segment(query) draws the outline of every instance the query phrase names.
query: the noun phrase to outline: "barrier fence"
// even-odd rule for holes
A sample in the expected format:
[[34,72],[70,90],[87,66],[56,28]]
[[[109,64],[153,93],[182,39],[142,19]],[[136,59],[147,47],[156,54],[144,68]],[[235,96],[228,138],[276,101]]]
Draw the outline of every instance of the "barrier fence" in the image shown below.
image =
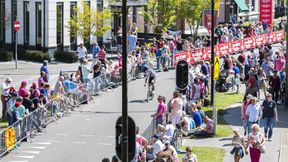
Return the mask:
[[[220,56],[220,57],[228,54],[232,54],[258,47],[268,44],[279,42],[284,39],[284,30],[278,30],[280,31],[275,31],[268,34],[264,34],[253,37],[248,37],[243,39],[225,43],[221,43],[214,46],[215,50],[215,56]],[[174,62],[173,63],[175,67],[177,63],[177,62],[181,60],[184,60],[188,62],[188,63],[192,63],[196,61],[205,60],[210,60],[211,58],[211,47],[205,47],[207,48],[202,48],[194,50],[175,53],[173,57]]]
[[65,116],[70,116],[72,110],[77,106],[83,103],[88,103],[92,99],[92,95],[95,95],[104,90],[108,88],[113,88],[117,86],[121,80],[116,79],[109,74],[104,73],[93,79],[91,79],[88,83],[82,84],[77,85],[77,88],[68,91],[63,95],[56,97],[52,100],[45,104],[44,108],[38,108],[34,111],[25,116],[21,119],[11,125],[0,132],[0,159],[6,154],[13,150],[13,149],[17,149],[21,142],[25,139],[29,140],[35,133],[45,131],[45,126],[52,122],[55,122],[59,119]]

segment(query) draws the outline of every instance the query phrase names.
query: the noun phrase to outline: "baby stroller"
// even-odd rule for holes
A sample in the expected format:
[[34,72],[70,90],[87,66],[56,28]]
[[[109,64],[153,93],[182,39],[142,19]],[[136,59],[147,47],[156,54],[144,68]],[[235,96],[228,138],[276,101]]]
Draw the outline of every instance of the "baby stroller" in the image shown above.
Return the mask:
[[226,80],[227,80],[227,75],[225,70],[221,70],[219,74],[219,78],[216,82],[215,86],[215,90],[219,92],[226,92],[230,89],[228,88],[232,85],[229,85]]

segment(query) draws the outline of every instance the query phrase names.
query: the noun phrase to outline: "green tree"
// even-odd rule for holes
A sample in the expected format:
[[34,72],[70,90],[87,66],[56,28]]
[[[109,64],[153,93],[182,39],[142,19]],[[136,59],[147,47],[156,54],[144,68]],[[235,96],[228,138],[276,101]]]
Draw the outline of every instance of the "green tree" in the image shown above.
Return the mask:
[[147,5],[147,9],[143,8],[141,13],[148,22],[152,27],[154,32],[157,33],[161,33],[167,30],[167,28],[171,27],[175,21],[177,17],[176,14],[176,9],[180,0],[148,0]]
[[178,16],[184,18],[189,27],[191,31],[191,35],[194,37],[197,36],[199,26],[202,20],[202,14],[204,9],[210,9],[211,5],[211,0],[180,0],[180,4],[178,8]]
[[107,32],[108,32],[111,27],[111,26],[107,23],[111,21],[111,14],[110,10],[106,9],[102,11],[97,11],[97,9],[90,9],[90,8],[89,4],[82,0],[81,3],[81,7],[76,6],[75,5],[73,9],[75,14],[71,16],[70,20],[68,21],[68,25],[66,26],[69,30],[71,35],[81,37],[84,41],[90,38],[90,35],[98,36],[102,36]]

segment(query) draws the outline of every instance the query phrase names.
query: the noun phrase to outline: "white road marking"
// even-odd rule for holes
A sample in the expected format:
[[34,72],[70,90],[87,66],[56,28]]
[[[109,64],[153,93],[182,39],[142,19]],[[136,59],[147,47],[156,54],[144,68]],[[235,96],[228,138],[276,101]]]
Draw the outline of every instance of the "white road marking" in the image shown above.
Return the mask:
[[99,143],[99,145],[112,146],[112,144],[108,143]]
[[16,156],[16,157],[29,159],[33,159],[35,157],[33,156]]
[[51,145],[51,142],[34,142],[34,144],[45,145]]
[[28,161],[8,161],[11,162],[30,162]]
[[87,144],[87,142],[71,142],[74,144]]
[[47,147],[35,146],[31,146],[27,148],[30,148],[35,149],[39,149],[43,150]]
[[92,120],[90,119],[85,119],[85,121],[89,121],[88,122]]
[[68,134],[62,133],[59,133],[54,135],[58,136],[68,136]]
[[20,151],[24,153],[35,154],[39,154],[41,152],[39,151]]
[[95,135],[87,135],[86,136],[85,134],[80,136],[84,137],[95,137]]

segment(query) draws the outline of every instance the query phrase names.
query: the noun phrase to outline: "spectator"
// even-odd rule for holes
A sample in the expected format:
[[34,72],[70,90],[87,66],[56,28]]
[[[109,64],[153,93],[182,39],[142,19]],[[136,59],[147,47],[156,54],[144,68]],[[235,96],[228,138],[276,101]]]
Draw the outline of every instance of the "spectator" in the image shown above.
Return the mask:
[[159,152],[163,150],[164,146],[162,142],[160,140],[158,135],[153,135],[152,140],[152,145],[148,145],[147,148],[147,160],[154,160]]
[[77,48],[77,52],[79,61],[81,61],[79,60],[87,57],[87,50],[83,45],[83,43],[80,43],[80,47]]
[[260,149],[263,148],[265,141],[265,137],[259,131],[260,128],[259,127],[257,124],[253,124],[251,127],[251,133],[249,133],[247,143],[246,141],[245,149],[245,153],[248,154],[248,146],[249,148],[251,162],[260,162],[260,159],[261,153]]
[[31,99],[30,100],[29,92],[26,92],[25,94],[25,98],[24,96],[22,104],[29,112],[33,112],[35,109],[34,105]]
[[158,124],[164,125],[164,117],[166,110],[167,110],[166,105],[163,101],[163,96],[159,96],[158,99],[159,104],[157,110],[157,112],[152,115],[151,116],[151,117],[156,118],[156,128]]
[[269,81],[270,79],[273,75],[273,68],[272,61],[271,63],[267,57],[264,62],[263,62],[261,66],[266,76],[266,81]]
[[13,124],[12,117],[12,108],[14,105],[16,101],[17,97],[18,97],[16,92],[14,92],[9,95],[11,96],[7,103],[7,108],[6,115],[8,122],[8,124],[9,126]]
[[103,157],[102,162],[110,162],[109,158],[104,158]]
[[198,162],[196,155],[192,153],[193,151],[192,147],[188,146],[186,148],[186,153],[187,154],[183,155],[182,160],[182,162]]
[[278,101],[280,89],[280,84],[281,84],[279,76],[277,75],[277,71],[274,71],[273,77],[270,78],[268,84],[270,86],[269,89],[269,93],[271,93],[273,97],[273,100],[277,103]]
[[245,101],[243,103],[241,109],[241,116],[243,123],[244,131],[244,135],[245,137],[247,132],[248,132],[247,128],[248,124],[248,119],[246,115],[246,112],[248,107],[251,103],[251,99],[254,97],[252,95],[248,94]]
[[[83,61],[83,64],[81,66],[81,71],[83,78],[83,83],[87,83],[90,82],[90,73],[92,72],[88,66],[88,62],[85,58]],[[100,56],[100,51],[99,54]]]
[[174,147],[170,145],[170,141],[166,141],[164,142],[165,146],[164,144],[164,149],[157,154],[157,157],[164,158],[166,158],[166,162],[178,162],[178,156],[176,151]]
[[93,67],[93,78],[95,78],[99,76],[100,76],[102,67],[101,64],[101,62],[100,61],[96,61],[96,63]]
[[136,23],[134,22],[130,30],[130,31],[133,35],[137,35],[137,31],[138,29]]
[[192,116],[197,128],[200,128],[201,127],[203,122],[203,117],[202,119],[201,114],[196,110],[198,109],[192,108]]
[[220,39],[220,43],[227,43],[228,42],[228,38],[227,33],[224,32]]
[[106,51],[105,50],[106,46],[105,48],[105,45],[102,45],[101,49],[98,53],[98,59],[101,63],[106,70],[107,55]]
[[128,51],[130,55],[132,52],[132,51],[136,51],[137,47],[136,49],[137,45],[136,47],[137,37],[136,35],[135,35],[131,32],[130,33],[130,34],[127,39],[128,39]]
[[172,141],[173,140],[173,136],[176,129],[176,128],[170,120],[166,123],[168,124],[164,127],[163,125],[158,125],[159,128],[157,129],[160,129],[162,131],[161,135],[161,139]]
[[271,140],[273,133],[273,128],[275,124],[278,120],[277,105],[275,101],[273,101],[272,96],[272,94],[268,93],[267,96],[266,100],[263,101],[262,105],[263,113],[264,131],[265,138],[267,138],[267,132],[268,134],[268,141],[272,141]]
[[245,113],[248,123],[247,125],[248,129],[248,134],[250,133],[250,129],[253,124],[258,124],[258,125],[260,124],[260,120],[262,116],[262,112],[261,107],[258,103],[257,105],[257,99],[258,98],[254,97],[251,99],[251,103],[247,108],[247,109]]
[[176,90],[173,94],[173,98],[170,103],[171,111],[171,115],[172,123],[176,125],[177,123],[178,125],[180,121],[182,116],[182,110],[183,102],[181,98],[180,97],[180,93],[177,91]]
[[99,47],[97,42],[95,42],[93,43],[92,52],[92,67],[94,67],[94,65],[95,65],[98,54],[99,50],[100,52],[100,47]]
[[201,127],[199,132],[198,130],[193,133],[192,134],[192,135],[197,136],[206,137],[210,137],[214,135],[215,125],[213,120],[206,116],[204,119],[204,123],[207,125],[203,128],[202,129]]
[[201,116],[202,118],[203,120],[205,116],[205,112],[202,110],[202,106],[198,104],[197,107],[196,105],[197,110]]
[[233,154],[234,154],[234,160],[235,162],[239,162],[241,158],[245,157],[244,156],[244,152],[243,148],[245,147],[244,139],[239,133],[239,129],[234,129],[233,131],[234,135],[232,141],[232,143],[234,146],[230,153]]
[[32,84],[32,85],[29,90],[30,94],[30,99],[32,99],[39,96],[40,94],[40,92],[38,88],[37,90],[37,85],[34,81]]
[[275,71],[280,72],[283,68],[285,65],[286,60],[285,57],[281,57],[279,53],[280,52],[275,52],[276,56],[275,60],[274,61],[274,66],[275,64],[274,69]]
[[110,162],[120,162],[120,161],[116,155],[115,154],[112,158],[112,161]]
[[41,86],[41,83],[45,83],[45,79],[46,75],[44,71],[41,71],[40,74],[40,76],[38,80],[38,86],[39,90]]
[[42,67],[40,69],[40,74],[42,71],[45,72],[45,77],[43,78],[44,80],[44,82],[48,82],[49,80],[49,73],[48,66],[48,62],[49,61],[45,60],[44,59]]
[[25,93],[28,91],[26,90],[27,82],[26,81],[22,81],[20,87],[18,91],[18,95],[23,98],[25,97]]
[[1,95],[2,111],[2,119],[5,119],[5,115],[7,110],[7,103],[9,95],[9,92],[12,86],[11,85],[12,79],[10,78],[6,78],[5,82],[2,83],[1,90],[2,90]]

